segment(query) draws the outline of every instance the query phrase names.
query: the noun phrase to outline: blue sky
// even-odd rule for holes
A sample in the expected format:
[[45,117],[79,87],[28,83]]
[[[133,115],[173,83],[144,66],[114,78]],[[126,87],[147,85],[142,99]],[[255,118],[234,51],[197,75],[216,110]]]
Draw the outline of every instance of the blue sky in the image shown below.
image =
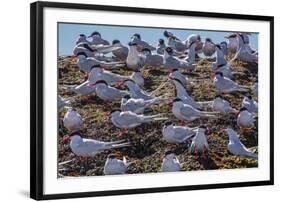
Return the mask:
[[[59,42],[59,55],[72,55],[72,51],[75,45],[75,43],[80,33],[81,34],[90,35],[93,31],[97,31],[101,33],[102,37],[107,40],[111,43],[114,38],[120,40],[122,44],[127,45],[129,41],[131,36],[135,33],[139,33],[141,35],[142,39],[156,46],[159,38],[163,38],[167,41],[163,35],[163,31],[166,30],[170,31],[183,40],[184,40],[191,34],[200,34],[202,38],[209,37],[216,43],[227,40],[223,37],[230,34],[230,32],[206,31],[199,30],[177,29],[152,28],[138,27],[113,26],[107,25],[101,25],[77,24],[63,23],[59,23],[58,44]],[[252,48],[256,50],[258,47],[258,34],[252,34],[250,37],[250,43]]]

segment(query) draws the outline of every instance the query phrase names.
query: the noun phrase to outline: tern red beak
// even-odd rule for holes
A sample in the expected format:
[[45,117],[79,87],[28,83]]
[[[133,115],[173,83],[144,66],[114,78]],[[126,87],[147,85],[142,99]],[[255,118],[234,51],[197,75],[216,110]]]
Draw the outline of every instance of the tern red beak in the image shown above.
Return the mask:
[[74,54],[73,59],[76,63],[78,61],[78,57],[75,55]]
[[118,81],[117,83],[117,87],[124,87],[124,81]]
[[108,121],[110,120],[111,113],[109,112],[105,112],[105,120]]
[[106,67],[106,65],[102,64],[100,64],[100,67],[103,69],[107,68]]
[[168,77],[169,80],[173,80],[175,78],[171,75],[173,74],[171,72]]
[[171,107],[173,106],[173,100],[169,100],[167,104]]
[[70,141],[70,136],[68,135],[64,135],[62,141],[65,145],[66,144]]
[[209,135],[211,134],[211,128],[207,127],[206,130],[206,134]]
[[94,88],[95,88],[96,84],[97,83],[91,83],[87,85],[90,86]]

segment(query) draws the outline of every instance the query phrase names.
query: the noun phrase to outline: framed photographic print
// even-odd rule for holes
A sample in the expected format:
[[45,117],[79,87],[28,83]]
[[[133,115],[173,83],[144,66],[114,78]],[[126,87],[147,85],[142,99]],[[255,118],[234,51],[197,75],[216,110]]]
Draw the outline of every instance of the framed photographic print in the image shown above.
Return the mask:
[[162,192],[265,185],[273,185],[273,92],[274,18],[270,16],[247,15],[141,8],[49,2],[36,2],[31,4],[31,197],[37,200],[127,194]]

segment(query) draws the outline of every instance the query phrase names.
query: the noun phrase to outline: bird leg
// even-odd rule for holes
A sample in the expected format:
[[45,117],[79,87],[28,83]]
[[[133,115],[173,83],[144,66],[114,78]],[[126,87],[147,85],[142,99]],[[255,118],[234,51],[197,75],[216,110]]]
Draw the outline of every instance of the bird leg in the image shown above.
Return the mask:
[[185,122],[181,120],[180,120],[179,124],[180,126],[184,126],[185,124]]
[[105,114],[105,120],[107,123],[110,119],[110,112],[105,112],[104,116]]
[[241,132],[240,134],[243,135],[248,135],[251,130],[252,129],[244,128],[240,128]]
[[128,133],[130,131],[127,129],[121,129],[121,131],[118,135],[119,137],[124,135]]
[[202,153],[202,157],[205,161],[207,159],[206,156],[206,149],[204,145]]
[[103,109],[106,111],[110,110],[108,111],[110,111],[112,107],[111,102],[106,101],[103,106]]
[[198,152],[196,148],[196,146],[194,146],[194,152],[193,150],[194,156],[194,158],[197,160],[199,157]]
[[187,74],[191,74],[192,73],[192,69],[187,69]]
[[81,156],[79,157],[80,165],[81,167],[85,167],[86,164],[88,164],[88,159],[89,161],[90,157],[85,157]]
[[236,156],[235,159],[236,164],[237,163],[240,162],[240,156]]

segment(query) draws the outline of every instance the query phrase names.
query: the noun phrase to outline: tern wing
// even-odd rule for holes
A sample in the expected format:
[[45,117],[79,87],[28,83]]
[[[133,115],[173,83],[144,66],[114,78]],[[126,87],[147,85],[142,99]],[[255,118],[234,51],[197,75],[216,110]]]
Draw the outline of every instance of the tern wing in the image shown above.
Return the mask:
[[174,130],[175,134],[174,135],[174,139],[177,141],[182,142],[186,140],[194,135],[194,132],[190,131],[189,129],[185,129],[181,127],[175,127]]
[[119,100],[123,98],[124,96],[130,94],[126,91],[118,90],[118,89],[108,86],[108,88],[105,88],[101,90],[103,92],[101,92],[103,96],[108,98],[110,100]]
[[121,112],[119,117],[117,121],[119,125],[125,126],[132,127],[136,126],[142,123],[142,119],[136,114],[129,111],[124,111],[126,112]]
[[104,143],[95,140],[89,139],[84,139],[86,138],[82,139],[83,142],[81,144],[77,145],[74,145],[76,146],[72,148],[74,149],[76,154],[80,156],[92,156],[96,154],[105,150],[106,148]]
[[136,43],[139,45],[144,46],[142,47],[147,48],[151,50],[151,51],[156,50],[156,48],[148,43],[144,41],[140,40],[136,40]]
[[181,65],[181,61],[180,61],[176,58],[172,56],[171,56],[167,58],[166,58],[164,62],[164,65],[169,68],[181,68],[182,64]]
[[111,71],[103,71],[103,73],[106,81],[106,79],[111,80],[111,82],[115,82],[122,81],[126,79],[130,79],[129,78],[128,76],[124,76],[110,72]]
[[202,113],[189,105],[185,105],[180,108],[180,112],[183,116],[188,117],[197,117],[201,115],[202,115]]
[[235,155],[246,156],[253,157],[251,158],[257,159],[257,154],[256,154],[252,152],[248,149],[239,141],[237,142],[236,142],[229,144],[229,147],[228,145],[230,152],[231,152]]
[[238,91],[247,90],[244,87],[240,86],[235,82],[230,79],[226,78],[224,78],[220,84],[223,90],[224,89],[231,91]]

